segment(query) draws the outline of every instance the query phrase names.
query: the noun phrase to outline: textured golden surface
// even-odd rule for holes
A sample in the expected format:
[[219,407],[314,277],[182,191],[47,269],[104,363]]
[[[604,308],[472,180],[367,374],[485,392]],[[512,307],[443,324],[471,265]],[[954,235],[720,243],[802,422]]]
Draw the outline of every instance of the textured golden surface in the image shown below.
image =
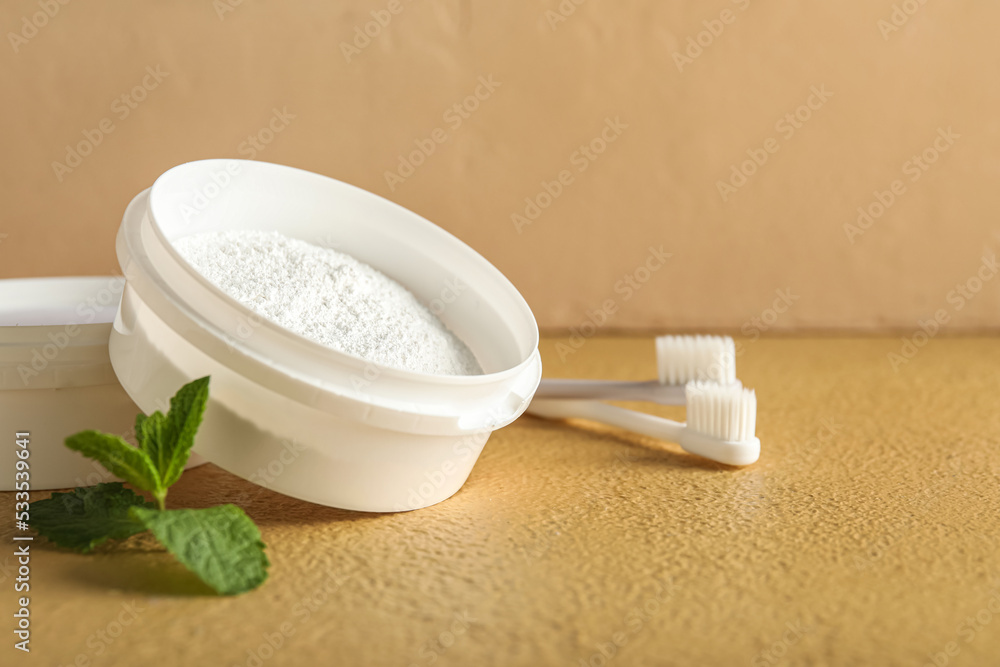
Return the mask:
[[[27,664],[68,665],[82,655],[93,665],[578,665],[615,651],[610,665],[923,665],[935,654],[957,649],[949,664],[994,665],[1000,662],[1000,613],[1000,564],[997,553],[1000,416],[996,408],[1000,344],[996,339],[935,339],[896,374],[885,356],[901,346],[897,339],[784,339],[747,343],[737,365],[742,380],[758,390],[762,458],[756,465],[736,471],[689,457],[675,447],[596,427],[570,426],[525,418],[494,435],[466,485],[455,497],[435,507],[401,515],[369,515],[324,508],[263,491],[210,465],[188,472],[170,497],[176,507],[239,501],[262,527],[272,564],[272,577],[259,591],[237,598],[207,598],[183,570],[141,538],[94,556],[77,556],[36,544],[32,564],[33,651]],[[547,375],[645,379],[655,374],[651,339],[592,339],[562,362],[552,339],[542,343]],[[13,549],[5,519],[4,617],[12,611]],[[2,664],[18,664],[9,634]],[[2,494],[2,512],[11,515],[12,494]]]

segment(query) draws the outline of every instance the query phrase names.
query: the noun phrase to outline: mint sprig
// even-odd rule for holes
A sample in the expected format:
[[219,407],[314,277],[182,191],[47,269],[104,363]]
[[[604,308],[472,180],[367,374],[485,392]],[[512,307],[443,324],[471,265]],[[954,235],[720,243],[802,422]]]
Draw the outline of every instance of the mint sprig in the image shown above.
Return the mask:
[[136,487],[151,492],[160,510],[164,509],[167,490],[179,479],[189,458],[195,434],[201,422],[208,396],[209,377],[204,377],[182,387],[171,400],[167,416],[158,411],[147,417],[140,412],[134,425],[139,447],[133,447],[119,436],[91,430],[81,432],[67,438],[65,443],[67,447],[97,461],[115,475]]
[[263,551],[264,547],[259,530],[250,518],[237,506],[229,504],[203,509],[181,509],[164,511],[134,506],[129,512],[130,516],[144,525],[184,565],[215,590],[225,595],[238,594],[256,588],[267,576],[268,561]]
[[158,411],[147,417],[140,413],[136,418],[135,429],[140,451],[144,452],[154,466],[160,478],[160,487],[163,493],[181,477],[194,443],[194,437],[201,422],[208,396],[209,377],[203,377],[182,387],[170,400],[170,407],[166,416]]
[[148,529],[143,523],[130,515],[130,508],[155,508],[153,504],[126,488],[121,482],[103,483],[93,487],[78,488],[68,493],[53,493],[50,498],[31,503],[31,521],[35,530],[60,546],[87,553],[109,539],[125,539]]
[[259,530],[250,518],[234,504],[201,509],[166,510],[167,491],[180,477],[188,460],[207,403],[209,378],[205,377],[183,386],[171,400],[167,414],[138,415],[135,424],[138,447],[132,447],[120,437],[96,431],[83,431],[66,439],[66,447],[96,460],[114,474],[140,490],[148,491],[156,501],[155,506],[119,483],[107,483],[74,489],[71,493],[54,493],[50,498],[32,503],[32,525],[39,534],[60,546],[86,553],[108,540],[120,540],[148,530],[184,565],[213,589],[224,595],[238,594],[258,587],[267,577],[268,562]]
[[152,492],[162,509],[164,503],[156,493],[160,492],[165,500],[165,492],[157,470],[147,454],[125,442],[121,437],[91,430],[80,432],[66,439],[65,443],[67,447],[97,461],[113,474],[140,489]]

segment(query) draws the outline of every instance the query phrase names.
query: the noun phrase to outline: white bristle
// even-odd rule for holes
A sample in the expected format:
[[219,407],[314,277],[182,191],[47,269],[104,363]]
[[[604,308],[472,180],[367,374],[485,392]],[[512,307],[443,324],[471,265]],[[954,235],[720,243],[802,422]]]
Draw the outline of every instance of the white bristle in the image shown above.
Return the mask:
[[659,336],[656,340],[656,350],[660,384],[679,385],[694,381],[709,381],[724,384],[731,384],[736,380],[735,365],[735,345],[733,339],[727,336],[693,336],[689,335],[675,336]]
[[754,438],[756,422],[756,398],[755,391],[743,388],[741,384],[724,385],[711,382],[691,382],[686,385],[687,416],[686,421],[688,428],[719,439],[732,442],[743,442]]

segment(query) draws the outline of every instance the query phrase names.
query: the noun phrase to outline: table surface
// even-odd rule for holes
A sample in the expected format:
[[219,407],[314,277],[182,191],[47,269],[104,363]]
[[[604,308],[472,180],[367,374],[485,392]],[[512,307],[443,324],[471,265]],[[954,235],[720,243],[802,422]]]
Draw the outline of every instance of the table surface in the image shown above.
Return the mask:
[[[33,652],[27,661],[5,640],[3,664],[178,665],[594,665],[665,665],[922,665],[935,659],[962,666],[1000,663],[1000,512],[1000,414],[996,404],[1000,341],[980,338],[935,339],[895,371],[886,356],[901,349],[899,338],[744,340],[738,362],[739,377],[758,392],[762,460],[746,469],[731,469],[684,454],[676,446],[594,425],[550,422],[526,417],[493,435],[463,490],[445,503],[409,514],[366,514],[330,509],[263,491],[209,464],[188,472],[170,494],[173,507],[201,507],[251,496],[244,507],[261,527],[272,564],[270,580],[256,592],[233,598],[212,597],[166,554],[143,536],[86,557],[37,544],[32,563]],[[595,338],[574,349],[550,338],[541,345],[547,377],[646,379],[656,374],[651,338]],[[11,532],[5,520],[1,558],[6,628],[14,601]],[[680,416],[677,408],[637,406],[665,416]],[[12,513],[12,494],[4,493],[0,512]]]

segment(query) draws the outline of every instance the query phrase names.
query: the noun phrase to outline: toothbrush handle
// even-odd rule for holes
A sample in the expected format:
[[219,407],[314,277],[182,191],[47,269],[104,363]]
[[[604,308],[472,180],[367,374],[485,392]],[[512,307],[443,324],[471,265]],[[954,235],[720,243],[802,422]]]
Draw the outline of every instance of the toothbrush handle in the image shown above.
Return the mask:
[[684,424],[670,420],[610,405],[597,401],[562,400],[554,399],[541,399],[535,398],[529,406],[527,411],[532,414],[550,419],[573,418],[592,420],[659,439],[679,442],[686,429]]
[[683,385],[664,385],[655,380],[643,382],[564,379],[543,379],[534,396],[541,398],[619,400],[647,401],[667,405],[685,405],[685,389]]
[[526,411],[534,415],[550,419],[580,418],[600,422],[659,439],[672,441],[678,444],[687,452],[729,465],[738,466],[748,465],[758,460],[760,452],[760,440],[755,437],[746,442],[726,442],[697,432],[678,422],[594,401],[546,399],[534,399]]

